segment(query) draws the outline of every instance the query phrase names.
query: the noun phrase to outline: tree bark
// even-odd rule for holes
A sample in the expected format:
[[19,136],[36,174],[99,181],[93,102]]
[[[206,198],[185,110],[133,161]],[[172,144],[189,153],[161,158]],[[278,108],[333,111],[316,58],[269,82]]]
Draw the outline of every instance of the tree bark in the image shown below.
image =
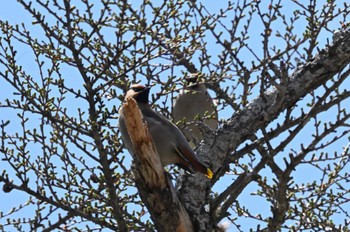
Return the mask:
[[142,200],[145,204],[149,211],[152,219],[158,231],[166,231],[189,232],[193,231],[192,223],[185,209],[179,200],[179,199],[171,181],[164,170],[151,137],[148,131],[147,124],[142,119],[142,115],[137,105],[136,101],[132,98],[128,98],[122,107],[125,119],[125,123],[131,140],[133,144],[135,153],[134,156],[134,163],[133,172],[135,176],[135,181]]
[[[290,76],[286,82],[272,88],[254,100],[229,120],[224,128],[220,128],[217,132],[205,134],[205,142],[201,144],[197,150],[197,154],[203,162],[209,165],[215,173],[212,181],[204,181],[200,175],[186,175],[178,181],[178,192],[181,202],[179,200],[171,182],[165,175],[159,159],[146,127],[142,122],[142,117],[134,100],[129,98],[123,106],[126,122],[131,139],[134,144],[136,153],[135,158],[136,169],[134,168],[136,183],[142,199],[145,203],[158,230],[163,231],[194,231],[211,231],[220,218],[215,218],[215,215],[225,215],[225,212],[220,212],[220,207],[226,199],[218,198],[220,202],[213,199],[209,199],[211,186],[218,179],[228,170],[228,159],[236,148],[257,130],[264,127],[286,109],[292,106],[311,91],[324,84],[336,74],[341,72],[350,61],[350,32],[345,32],[343,36],[328,47],[317,54],[314,59],[298,67]],[[250,183],[249,181],[241,181],[245,186],[236,186],[232,189],[241,189]],[[239,194],[231,193],[237,198]],[[230,201],[235,200],[230,197]]]
[[[213,223],[219,221],[214,215],[223,215],[223,212],[217,212],[223,202],[217,202],[212,199],[212,205],[219,207],[215,209],[210,209],[211,213],[202,210],[207,202],[209,193],[203,193],[203,189],[210,190],[211,185],[228,171],[229,166],[227,161],[237,147],[258,130],[274,120],[282,112],[290,107],[294,106],[298,101],[312,91],[323,85],[335,75],[343,70],[345,66],[350,63],[350,31],[345,31],[343,35],[332,44],[315,55],[314,59],[298,67],[290,76],[286,82],[272,88],[254,100],[244,108],[233,116],[224,127],[215,132],[206,135],[204,141],[196,151],[198,156],[206,163],[210,165],[214,173],[214,177],[212,182],[201,182],[200,188],[196,187],[200,181],[199,176],[189,176],[180,183],[181,188],[179,191],[182,202],[193,219],[194,225],[200,231],[205,231],[210,230],[215,226]],[[243,188],[238,186],[232,189],[241,189]],[[251,182],[240,182],[247,185]],[[236,194],[236,199],[239,195],[240,194]]]

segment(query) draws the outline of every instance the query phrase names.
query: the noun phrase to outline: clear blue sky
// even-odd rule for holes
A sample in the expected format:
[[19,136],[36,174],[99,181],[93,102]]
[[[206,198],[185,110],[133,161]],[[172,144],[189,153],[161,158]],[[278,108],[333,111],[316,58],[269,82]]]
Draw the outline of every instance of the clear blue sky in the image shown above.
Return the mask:
[[[0,9],[0,19],[7,20],[13,24],[21,24],[23,21],[27,27],[33,29],[33,35],[39,37],[42,32],[31,24],[32,18],[23,10],[22,6],[15,1],[5,1]],[[251,196],[250,193],[256,191],[256,184],[251,184],[246,188],[238,199],[241,205],[244,205],[251,210],[253,214],[257,214],[270,215],[269,208],[269,204],[257,196]],[[1,206],[1,210],[5,212],[20,202],[24,202],[29,197],[23,193],[13,192],[10,194],[5,194],[0,190],[0,198],[2,202]],[[37,69],[33,63],[33,58],[31,50],[27,47],[19,44],[18,60],[29,73],[37,73]],[[303,181],[314,178],[308,166],[298,168],[295,177],[295,181]],[[251,43],[255,43],[257,47],[257,53],[261,52],[261,43],[259,34],[261,33],[261,24],[256,21],[256,32],[252,31],[251,36]],[[294,146],[299,147],[301,142],[310,141],[310,135],[305,127],[305,132],[303,133],[285,149],[287,151]],[[13,90],[0,78],[0,84],[2,91],[0,97],[0,101],[13,94]],[[219,191],[225,189],[225,183],[229,183],[236,178],[234,176],[227,175],[216,185],[214,189]],[[223,6],[216,1],[207,0],[203,2],[213,14]],[[346,145],[348,140],[344,139],[328,148],[331,151],[336,151],[341,152],[342,146]],[[0,120],[5,120],[13,117],[14,112],[10,112],[0,109]],[[238,222],[243,222],[242,230],[245,231],[249,228],[255,228],[250,219],[245,223],[245,219],[241,217]],[[334,120],[335,115],[333,110],[319,116],[326,121]],[[285,1],[285,11],[289,15],[296,6],[290,1]],[[324,33],[319,42],[322,49],[328,37],[331,41],[331,33]],[[294,32],[301,33],[305,30],[305,25],[301,22]],[[224,118],[230,117],[232,111],[222,111],[219,117]],[[269,169],[266,169],[261,173],[271,177]],[[26,210],[17,215],[26,216],[29,212]],[[13,130],[20,128],[12,123]],[[158,88],[154,88],[151,93],[155,94]],[[281,45],[279,40],[275,40],[276,45]],[[276,24],[275,28],[277,31],[280,25]],[[215,55],[215,46],[211,47]],[[278,145],[278,140],[271,142]],[[247,62],[250,58],[247,53]],[[346,85],[350,85],[348,80]],[[340,219],[335,218],[335,222]],[[4,163],[0,161],[2,166]],[[3,223],[0,219],[0,224]],[[260,210],[264,208],[263,212]],[[236,231],[232,229],[229,231]]]

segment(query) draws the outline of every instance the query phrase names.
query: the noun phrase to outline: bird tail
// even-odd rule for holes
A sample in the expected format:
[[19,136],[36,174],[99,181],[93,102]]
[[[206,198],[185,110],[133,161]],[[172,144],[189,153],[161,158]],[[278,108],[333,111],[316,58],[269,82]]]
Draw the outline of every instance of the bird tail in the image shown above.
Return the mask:
[[212,179],[213,175],[213,173],[208,167],[207,169],[207,173],[205,175],[210,179]]
[[197,160],[197,163],[193,165],[192,165],[195,171],[197,171],[203,173],[207,178],[212,179],[213,175],[213,173],[210,168],[206,167],[206,166]]
[[184,159],[181,159],[178,165],[179,165],[185,169],[190,171],[191,172],[195,171],[196,172],[200,172],[204,174],[210,179],[213,177],[213,173],[211,170],[198,160],[194,153],[190,148],[187,148],[180,145],[179,150],[177,150],[178,154]]

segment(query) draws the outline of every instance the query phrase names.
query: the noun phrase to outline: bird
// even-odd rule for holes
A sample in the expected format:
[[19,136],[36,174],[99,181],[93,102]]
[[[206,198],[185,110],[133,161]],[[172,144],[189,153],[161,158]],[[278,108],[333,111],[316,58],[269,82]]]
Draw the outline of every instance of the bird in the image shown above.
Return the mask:
[[192,148],[195,148],[203,138],[203,133],[201,129],[196,124],[201,121],[215,131],[218,127],[218,114],[214,103],[207,90],[205,83],[199,82],[199,78],[196,76],[192,77],[186,78],[187,82],[185,88],[181,91],[176,100],[174,104],[172,115],[173,115],[173,122],[178,125],[180,129],[187,139],[190,144]]
[[[175,124],[162,115],[152,109],[148,102],[148,98],[151,87],[147,87],[140,84],[133,84],[127,92],[124,99],[131,97],[135,99],[142,114],[144,120],[147,122],[148,130],[151,136],[163,166],[166,166],[170,164],[174,164],[187,171],[193,174],[197,172],[203,173],[210,179],[212,178],[213,174],[211,170],[198,159],[195,153],[187,141],[185,137]],[[119,110],[119,128],[123,142],[125,146],[132,156],[134,156],[134,148],[126,127],[122,107]]]

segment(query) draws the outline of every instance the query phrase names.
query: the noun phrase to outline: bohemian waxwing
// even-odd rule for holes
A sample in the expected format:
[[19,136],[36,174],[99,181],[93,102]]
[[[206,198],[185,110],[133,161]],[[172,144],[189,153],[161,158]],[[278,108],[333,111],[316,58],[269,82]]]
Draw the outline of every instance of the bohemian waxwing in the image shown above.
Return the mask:
[[203,140],[203,133],[198,125],[196,125],[198,121],[201,121],[208,126],[213,130],[216,130],[218,127],[218,114],[215,105],[208,92],[205,83],[199,82],[197,77],[192,77],[190,78],[186,78],[187,84],[184,90],[181,91],[175,102],[173,110],[173,120],[178,126],[189,142],[192,148],[196,147],[199,142]]
[[[147,122],[149,132],[152,138],[161,161],[164,166],[171,164],[175,164],[184,169],[192,173],[199,172],[205,174],[208,178],[212,178],[213,175],[212,171],[199,161],[194,152],[179,129],[171,122],[163,116],[152,110],[148,102],[148,97],[150,88],[139,84],[133,84],[124,98],[133,97],[136,101],[145,121]],[[134,155],[134,149],[126,128],[122,108],[122,106],[119,111],[119,127],[125,147],[127,148],[132,156]]]

